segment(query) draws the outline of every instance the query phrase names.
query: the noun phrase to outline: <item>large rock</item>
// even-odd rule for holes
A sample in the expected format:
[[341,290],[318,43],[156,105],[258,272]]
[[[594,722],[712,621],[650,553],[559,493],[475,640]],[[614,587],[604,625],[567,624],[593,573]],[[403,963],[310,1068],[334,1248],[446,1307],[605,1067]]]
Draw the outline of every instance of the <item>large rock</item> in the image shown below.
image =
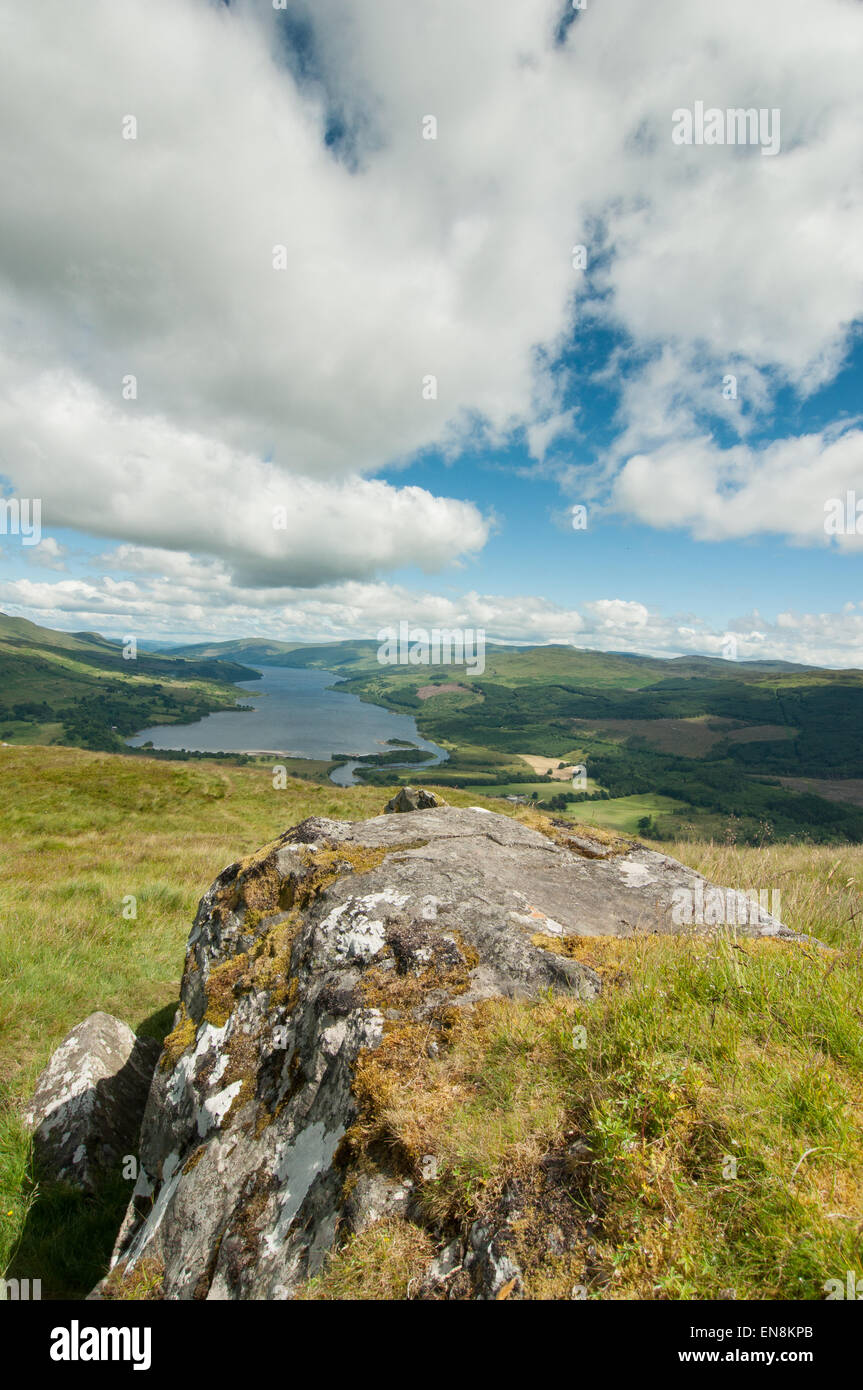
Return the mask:
[[[358,1065],[407,1027],[422,1027],[423,1045],[435,1049],[453,1013],[489,996],[529,997],[548,987],[590,999],[601,987],[596,973],[553,949],[555,937],[679,930],[671,914],[675,890],[704,888],[701,877],[663,855],[632,845],[568,840],[565,827],[543,834],[513,819],[481,810],[444,807],[355,823],[310,818],[256,856],[225,869],[201,901],[190,937],[178,1016],[153,1080],[141,1133],[141,1176],[115,1250],[115,1278],[141,1263],[164,1268],[163,1296],[175,1299],[289,1298],[320,1267],[338,1232],[408,1212],[423,1173],[388,1172],[386,1158],[355,1168],[351,1134],[361,1103],[355,1092]],[[500,1236],[477,1226],[457,1278],[475,1282],[474,1297],[517,1295],[518,1272],[502,1251]],[[766,914],[746,931],[792,936]]]
[[136,1154],[141,1121],[155,1066],[161,1050],[155,1039],[138,1038],[126,1024],[105,1012],[94,1012],[67,1035],[40,1076],[32,1099],[23,1116],[33,1132],[38,1165],[43,1175],[67,1181],[85,1190],[93,1190],[107,1171],[119,1172],[124,1155]]

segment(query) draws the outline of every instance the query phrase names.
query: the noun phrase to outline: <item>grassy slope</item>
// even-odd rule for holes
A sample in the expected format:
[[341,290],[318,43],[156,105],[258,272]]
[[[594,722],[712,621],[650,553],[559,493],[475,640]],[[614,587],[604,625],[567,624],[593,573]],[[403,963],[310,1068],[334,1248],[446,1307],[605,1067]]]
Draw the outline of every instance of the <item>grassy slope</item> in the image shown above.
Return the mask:
[[[863,852],[854,848],[745,850],[686,844],[679,855],[732,887],[781,887],[785,920],[843,948],[830,958],[769,947],[706,951],[668,940],[578,946],[606,974],[607,992],[590,1006],[560,1000],[490,1005],[437,1063],[423,1053],[388,1081],[387,1105],[368,1119],[396,1142],[439,1156],[439,1177],[426,1194],[432,1213],[449,1222],[467,1218],[492,1200],[508,1176],[536,1184],[537,1157],[576,1131],[590,1148],[589,1167],[573,1176],[572,1207],[580,1221],[588,1206],[600,1216],[590,1266],[565,1271],[571,1283],[585,1282],[591,1296],[712,1297],[733,1287],[738,1297],[821,1297],[821,1282],[859,1264],[861,1073],[859,930],[849,919],[863,887]],[[53,1187],[33,1188],[28,1145],[15,1108],[66,1031],[94,1008],[103,1008],[160,1037],[169,1026],[195,902],[223,866],[312,812],[354,818],[379,812],[386,794],[379,788],[338,789],[298,783],[276,792],[267,768],[177,764],[60,749],[0,749],[0,1068],[6,1100],[0,1115],[0,1271],[18,1248],[11,1272],[43,1279],[45,1295],[81,1295],[102,1270],[128,1191],[119,1183],[95,1203]],[[381,1276],[380,1233],[336,1260],[314,1297],[401,1294],[428,1252],[428,1239],[411,1231],[411,1246],[392,1262],[394,1288]],[[523,1257],[535,1297],[566,1294],[530,1246],[530,1222]],[[587,1027],[588,1048],[574,1053],[568,1040],[575,1020]],[[505,809],[471,790],[447,799]],[[721,1176],[727,1153],[741,1161],[737,1181]],[[122,901],[137,897],[137,919],[123,918]]]

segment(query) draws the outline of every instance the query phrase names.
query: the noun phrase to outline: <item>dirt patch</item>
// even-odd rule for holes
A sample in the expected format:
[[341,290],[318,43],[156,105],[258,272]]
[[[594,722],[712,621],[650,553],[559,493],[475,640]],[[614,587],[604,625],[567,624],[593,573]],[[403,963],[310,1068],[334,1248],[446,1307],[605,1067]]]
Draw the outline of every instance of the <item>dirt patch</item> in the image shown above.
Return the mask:
[[611,719],[574,719],[570,722],[577,733],[594,733],[621,740],[637,736],[661,752],[696,758],[704,757],[722,740],[738,743],[794,738],[799,731],[788,726],[770,725],[741,726],[737,720],[699,716],[694,718],[640,719],[625,720]]
[[517,754],[517,756],[527,763],[539,776],[550,775],[553,780],[570,781],[576,764],[570,763],[561,768],[559,766],[561,759],[557,758],[552,759],[541,755]]

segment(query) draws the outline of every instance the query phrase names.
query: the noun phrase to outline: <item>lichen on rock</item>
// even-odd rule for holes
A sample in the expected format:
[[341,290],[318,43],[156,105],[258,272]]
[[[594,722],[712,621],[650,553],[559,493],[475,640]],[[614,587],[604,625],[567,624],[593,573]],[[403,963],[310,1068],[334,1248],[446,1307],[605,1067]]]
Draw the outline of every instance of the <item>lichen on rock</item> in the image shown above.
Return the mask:
[[[426,1250],[430,1209],[420,1195],[435,1155],[398,1147],[386,1125],[388,1088],[431,1067],[487,1000],[529,1000],[550,991],[576,1001],[591,1001],[603,986],[600,973],[564,944],[571,939],[675,930],[670,915],[674,891],[700,877],[664,856],[636,847],[597,842],[570,845],[546,829],[482,810],[438,806],[354,823],[311,817],[257,854],[223,871],[201,901],[189,940],[178,1017],[152,1081],[141,1133],[141,1176],[113,1256],[127,1285],[139,1267],[161,1269],[160,1295],[168,1299],[292,1298],[302,1293],[348,1239],[367,1239],[376,1222],[414,1222],[427,1233],[404,1248]],[[515,1236],[487,1220],[463,1230],[459,1271],[439,1274],[472,1297],[519,1297],[523,1287]],[[435,1231],[439,1249],[453,1233]]]

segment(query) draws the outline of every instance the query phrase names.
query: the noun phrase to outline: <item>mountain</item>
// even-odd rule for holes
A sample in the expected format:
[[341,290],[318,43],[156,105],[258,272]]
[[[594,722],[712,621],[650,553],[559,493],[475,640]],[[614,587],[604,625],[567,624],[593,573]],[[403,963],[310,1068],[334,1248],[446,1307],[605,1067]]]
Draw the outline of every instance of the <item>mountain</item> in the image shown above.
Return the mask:
[[379,644],[371,640],[352,640],[329,643],[301,642],[290,643],[258,638],[249,638],[171,647],[166,649],[172,656],[196,659],[242,660],[260,666],[339,666],[353,662],[365,657],[376,657]]

